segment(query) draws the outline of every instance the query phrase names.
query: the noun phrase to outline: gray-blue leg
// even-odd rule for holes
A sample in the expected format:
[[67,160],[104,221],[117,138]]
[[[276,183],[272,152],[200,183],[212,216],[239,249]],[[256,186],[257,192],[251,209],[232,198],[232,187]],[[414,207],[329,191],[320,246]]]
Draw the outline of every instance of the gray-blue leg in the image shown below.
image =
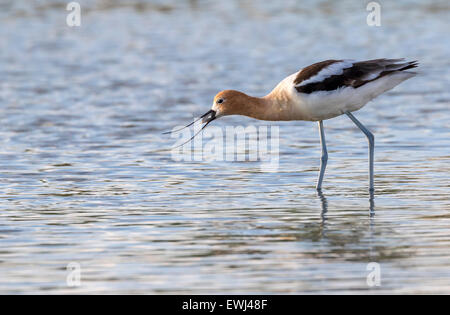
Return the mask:
[[373,192],[374,190],[374,135],[360,122],[349,112],[345,112],[348,117],[361,129],[366,136],[368,140],[369,144],[369,190]]
[[326,146],[324,130],[323,125],[323,121],[319,121],[318,123],[320,135],[320,141],[322,149],[322,153],[320,165],[320,170],[317,184],[316,189],[320,191],[322,187],[322,183],[327,163],[328,157],[327,149]]

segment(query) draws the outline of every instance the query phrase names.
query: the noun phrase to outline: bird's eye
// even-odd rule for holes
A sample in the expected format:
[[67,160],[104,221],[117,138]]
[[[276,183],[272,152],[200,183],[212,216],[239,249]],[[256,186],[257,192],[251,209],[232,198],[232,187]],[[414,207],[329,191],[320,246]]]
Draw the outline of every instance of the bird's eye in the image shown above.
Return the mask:
[[223,103],[224,100],[222,99],[218,99],[217,102],[219,104]]

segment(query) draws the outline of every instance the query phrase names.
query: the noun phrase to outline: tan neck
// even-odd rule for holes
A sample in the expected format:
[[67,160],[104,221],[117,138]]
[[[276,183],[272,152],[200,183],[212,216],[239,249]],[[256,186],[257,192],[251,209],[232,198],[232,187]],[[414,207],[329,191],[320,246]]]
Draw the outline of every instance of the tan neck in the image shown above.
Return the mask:
[[[254,118],[260,120],[276,121],[279,120],[288,120],[292,119],[290,113],[288,103],[289,101],[285,94],[278,92],[280,91],[275,90],[263,97],[253,97],[238,91],[231,90],[223,92],[228,94],[228,102],[224,108],[220,108],[220,105],[217,105],[219,112],[221,112],[225,115],[242,115]],[[227,98],[226,94],[224,97]]]
[[268,113],[270,108],[270,104],[266,98],[262,97],[263,98],[257,97],[247,96],[247,97],[246,101],[245,99],[246,105],[244,108],[244,112],[242,114],[246,116],[261,120],[271,120],[269,119],[268,118]]
[[247,101],[249,105],[245,107],[245,111],[244,115],[261,120],[276,121],[291,120],[288,108],[287,107],[288,101],[284,95],[279,95],[278,91],[273,91],[265,96],[260,98],[248,96]]

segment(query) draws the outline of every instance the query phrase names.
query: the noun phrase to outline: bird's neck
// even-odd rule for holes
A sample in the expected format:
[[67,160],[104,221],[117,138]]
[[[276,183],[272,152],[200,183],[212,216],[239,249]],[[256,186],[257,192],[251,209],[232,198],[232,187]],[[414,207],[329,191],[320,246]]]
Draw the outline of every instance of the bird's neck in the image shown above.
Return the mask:
[[267,119],[267,114],[270,107],[270,103],[266,98],[262,97],[255,97],[246,95],[244,102],[245,106],[243,108],[243,112],[240,113],[243,114],[243,115],[260,120],[269,120],[271,119]]
[[245,106],[245,110],[243,114],[250,117],[260,120],[272,121],[276,121],[291,120],[287,106],[288,100],[281,96],[272,92],[267,95],[263,97],[257,97],[247,96],[246,102],[250,106]]

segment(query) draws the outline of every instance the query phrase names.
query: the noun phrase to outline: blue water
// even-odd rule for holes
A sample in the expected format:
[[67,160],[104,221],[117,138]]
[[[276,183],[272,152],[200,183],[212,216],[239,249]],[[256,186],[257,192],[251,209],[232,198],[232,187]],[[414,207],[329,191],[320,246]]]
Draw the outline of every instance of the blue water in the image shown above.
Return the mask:
[[[447,1],[381,1],[381,27],[368,27],[366,5],[357,1],[112,1],[81,1],[81,27],[67,27],[65,1],[41,1],[3,1],[0,5],[0,293],[210,293],[214,294],[243,293],[450,293],[450,204],[449,200],[450,148],[450,69],[449,6]],[[371,203],[367,189],[367,144],[363,134],[345,116],[325,121],[329,158],[322,197],[314,189],[319,164],[320,148],[317,125],[310,122],[267,123],[236,116],[216,121],[214,126],[279,126],[279,170],[272,172],[262,172],[260,162],[236,161],[175,161],[168,150],[175,140],[160,133],[209,110],[215,93],[223,89],[238,89],[253,95],[264,95],[284,77],[313,62],[334,58],[371,59],[380,57],[418,59],[420,74],[380,97],[355,114],[375,135],[375,198]],[[77,263],[81,268],[81,285],[68,286],[68,263]],[[380,264],[380,286],[370,286],[367,282],[369,262]]]

